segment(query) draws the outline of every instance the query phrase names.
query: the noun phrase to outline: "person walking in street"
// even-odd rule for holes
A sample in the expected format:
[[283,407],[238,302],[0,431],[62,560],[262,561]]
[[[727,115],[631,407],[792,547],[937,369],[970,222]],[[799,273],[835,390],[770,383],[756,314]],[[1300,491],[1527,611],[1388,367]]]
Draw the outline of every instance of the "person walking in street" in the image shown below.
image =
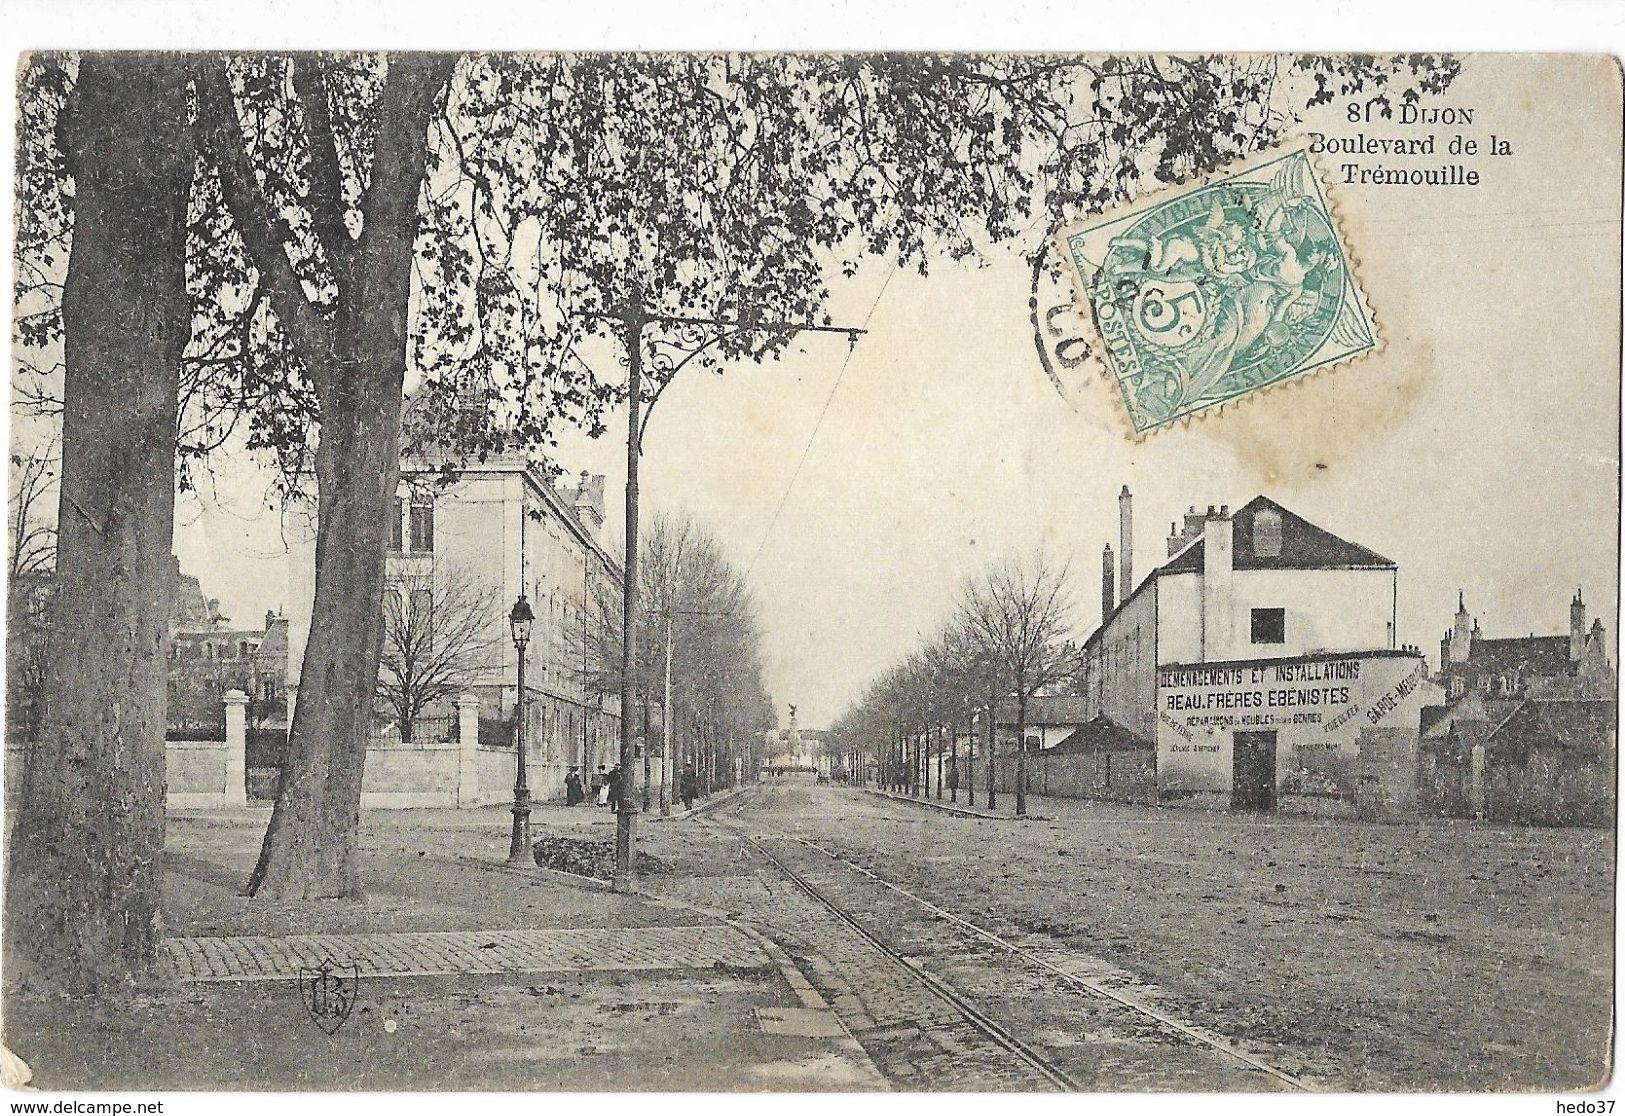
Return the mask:
[[591,787],[593,802],[600,806],[606,805],[608,801],[608,784],[605,766],[601,763],[591,777]]
[[680,777],[679,783],[680,787],[680,794],[686,809],[692,810],[694,801],[697,794],[697,777],[692,765],[686,765]]
[[621,797],[624,789],[624,777],[621,767],[617,763],[609,773],[606,780],[606,794],[607,804],[612,812],[619,810]]
[[578,768],[571,766],[565,780],[566,798],[566,805],[573,806],[582,803],[585,797]]

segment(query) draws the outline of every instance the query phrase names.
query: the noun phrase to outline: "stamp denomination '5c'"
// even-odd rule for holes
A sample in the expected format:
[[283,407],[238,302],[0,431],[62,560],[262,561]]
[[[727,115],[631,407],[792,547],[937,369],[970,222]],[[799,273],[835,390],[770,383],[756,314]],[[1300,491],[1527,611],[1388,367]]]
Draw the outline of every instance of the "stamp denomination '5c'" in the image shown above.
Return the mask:
[[1305,374],[1367,353],[1379,347],[1376,328],[1326,193],[1305,151],[1293,149],[1166,191],[1062,231],[1061,240],[1083,314],[1098,336],[1097,346],[1136,435],[1144,435]]

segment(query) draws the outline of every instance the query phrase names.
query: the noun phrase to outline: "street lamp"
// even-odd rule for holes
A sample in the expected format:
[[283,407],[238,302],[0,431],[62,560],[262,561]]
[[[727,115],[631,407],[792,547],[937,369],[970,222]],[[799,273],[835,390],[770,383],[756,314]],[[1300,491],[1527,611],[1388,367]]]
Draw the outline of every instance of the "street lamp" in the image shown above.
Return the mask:
[[512,834],[508,862],[513,865],[527,864],[531,858],[529,831],[530,797],[527,782],[527,759],[525,733],[525,650],[529,640],[534,615],[522,591],[509,614],[512,638],[517,654],[517,691],[515,709],[516,779],[514,789]]

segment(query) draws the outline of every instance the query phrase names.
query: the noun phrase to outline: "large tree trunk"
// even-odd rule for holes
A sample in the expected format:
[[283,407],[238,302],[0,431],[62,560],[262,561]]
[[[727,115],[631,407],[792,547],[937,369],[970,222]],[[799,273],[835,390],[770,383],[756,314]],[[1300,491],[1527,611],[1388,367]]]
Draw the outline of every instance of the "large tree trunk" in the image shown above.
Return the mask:
[[65,376],[58,548],[41,728],[27,750],[21,798],[10,842],[6,902],[6,976],[27,985],[67,991],[101,991],[150,974],[160,941],[160,859],[164,837],[166,677],[175,473],[174,452],[180,358],[191,332],[184,269],[186,211],[194,158],[187,118],[185,65],[174,56],[86,54],[79,68],[76,95],[59,133],[75,182],[73,242],[63,295]]
[[[356,897],[361,891],[356,859],[362,779],[383,638],[382,602],[391,511],[399,474],[399,442],[413,253],[425,167],[428,121],[454,65],[449,55],[393,56],[381,100],[370,186],[363,200],[363,232],[354,242],[342,241],[330,258],[340,291],[327,353],[302,351],[319,393],[322,415],[316,462],[318,509],[315,594],[282,784],[248,891],[257,896],[302,898]],[[331,143],[319,129],[312,143]]]
[[397,479],[402,375],[377,375],[352,365],[350,392],[336,393],[324,409],[316,466],[319,497],[315,597],[282,782],[249,891],[256,895],[299,898],[360,896],[361,890],[356,861],[361,784],[382,642],[382,598],[389,527],[386,511],[392,505]]

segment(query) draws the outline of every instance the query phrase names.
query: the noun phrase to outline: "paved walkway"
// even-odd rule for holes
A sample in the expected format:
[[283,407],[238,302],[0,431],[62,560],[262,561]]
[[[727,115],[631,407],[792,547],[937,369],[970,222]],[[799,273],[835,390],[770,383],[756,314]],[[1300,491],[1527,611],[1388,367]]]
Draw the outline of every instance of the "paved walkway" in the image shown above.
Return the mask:
[[302,969],[314,969],[329,959],[343,967],[355,964],[361,976],[395,977],[525,973],[640,972],[764,967],[771,961],[758,943],[730,925],[601,929],[577,929],[216,937],[178,937],[167,939],[164,946],[181,980],[195,982],[298,980]]

